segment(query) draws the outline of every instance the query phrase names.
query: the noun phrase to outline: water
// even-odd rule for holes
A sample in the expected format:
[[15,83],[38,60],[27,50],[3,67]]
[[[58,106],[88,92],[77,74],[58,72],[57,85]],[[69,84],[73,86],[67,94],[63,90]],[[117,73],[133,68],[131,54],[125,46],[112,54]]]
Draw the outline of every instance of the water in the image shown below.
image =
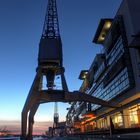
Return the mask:
[[18,137],[0,137],[0,140],[20,140],[20,138]]
[[[1,137],[0,140],[20,140],[20,137]],[[39,137],[37,138],[33,138],[33,140],[48,140],[40,137]]]
[[[40,137],[36,137],[32,139],[35,140],[73,140],[71,139],[70,139],[62,137],[57,137],[49,139]],[[20,137],[0,137],[0,140],[20,140]]]

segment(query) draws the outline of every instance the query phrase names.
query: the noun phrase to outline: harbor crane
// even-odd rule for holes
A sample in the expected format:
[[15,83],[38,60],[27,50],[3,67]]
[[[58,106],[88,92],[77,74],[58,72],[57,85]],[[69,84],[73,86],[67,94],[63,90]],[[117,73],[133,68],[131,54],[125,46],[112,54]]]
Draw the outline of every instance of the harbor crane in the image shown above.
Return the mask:
[[[115,107],[109,103],[105,101],[87,94],[76,91],[70,92],[68,88],[64,73],[65,71],[64,67],[63,66],[63,60],[62,45],[61,38],[59,30],[59,26],[58,17],[57,11],[56,0],[48,0],[48,5],[42,34],[39,45],[38,61],[38,65],[36,70],[36,74],[28,95],[24,106],[22,111],[21,120],[21,139],[24,140],[32,140],[32,136],[34,120],[34,116],[40,104],[51,102],[73,102],[80,101],[92,103],[101,105],[102,106],[111,107]],[[60,76],[62,89],[58,89],[60,90],[54,88],[55,82],[55,78],[56,76]],[[46,89],[43,89],[43,82],[44,76],[46,79]]]

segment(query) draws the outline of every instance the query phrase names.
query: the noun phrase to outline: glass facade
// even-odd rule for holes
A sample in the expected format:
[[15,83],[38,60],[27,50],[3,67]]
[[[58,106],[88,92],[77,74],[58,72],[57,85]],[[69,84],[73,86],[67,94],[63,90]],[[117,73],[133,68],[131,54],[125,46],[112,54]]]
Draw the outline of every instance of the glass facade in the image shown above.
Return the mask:
[[[103,44],[103,51],[99,54],[97,54],[89,70],[87,79],[88,83],[85,87],[83,83],[81,90],[83,88],[85,93],[104,100],[107,101],[113,100],[115,104],[115,100],[117,106],[118,102],[123,107],[112,109],[104,108],[98,109],[102,106],[93,104],[91,106],[91,110],[95,114],[95,118],[86,119],[84,124],[82,124],[81,129],[82,132],[87,132],[95,130],[110,130],[110,123],[114,122],[113,123],[115,129],[126,128],[135,128],[140,127],[140,107],[139,100],[136,99],[136,94],[140,94],[137,88],[137,83],[135,86],[135,81],[133,73],[135,66],[131,64],[131,60],[135,62],[133,59],[134,55],[129,46],[126,37],[125,29],[123,23],[123,18],[119,16],[115,18]],[[81,120],[82,116],[81,114],[85,114],[88,107],[78,104],[73,107],[78,108],[75,113]],[[76,113],[80,107],[82,109],[78,112],[82,113],[80,114]],[[140,70],[140,63],[138,63],[139,67]],[[134,73],[136,77],[137,73]]]
[[96,81],[105,69],[105,63],[103,62],[100,66],[97,71],[94,75],[94,80]]
[[[114,74],[112,74],[113,72],[112,67],[115,66],[116,68],[121,66],[118,66],[116,67],[118,61],[125,55],[125,51],[124,46],[122,40],[122,36],[119,36],[116,42],[108,54],[106,54],[106,66],[107,70],[105,71],[100,79],[99,81],[98,79],[98,87],[95,83],[95,87],[91,87],[95,89],[89,94],[92,94],[94,96],[107,101],[111,100],[111,99],[120,94],[124,91],[130,87],[130,82],[128,68],[125,64],[126,63],[122,63],[124,66],[120,69],[118,73]],[[100,105],[92,105],[92,110],[94,110],[100,107]],[[115,72],[114,73],[118,70],[117,69],[113,71]],[[109,71],[111,74],[108,76]],[[112,80],[108,80],[109,78]],[[106,79],[104,78],[107,77]],[[106,85],[105,82],[107,83]],[[107,82],[105,81],[109,81]]]
[[108,66],[114,63],[122,56],[124,52],[124,48],[122,47],[124,47],[122,41],[122,37],[120,36],[115,44],[113,48],[110,52],[110,53],[106,55],[107,63]]

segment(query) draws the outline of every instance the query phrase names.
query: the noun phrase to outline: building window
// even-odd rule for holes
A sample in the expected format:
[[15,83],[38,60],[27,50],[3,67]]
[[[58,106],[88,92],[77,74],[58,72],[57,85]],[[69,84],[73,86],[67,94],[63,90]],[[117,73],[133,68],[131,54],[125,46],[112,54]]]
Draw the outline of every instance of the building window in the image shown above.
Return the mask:
[[107,61],[108,65],[110,65],[115,62],[123,55],[124,51],[123,46],[124,48],[122,41],[122,37],[120,36],[114,46],[110,53],[106,56]]
[[116,113],[118,114],[115,114],[112,116],[111,117],[115,128],[122,128],[123,126],[123,121],[122,114],[120,113]]
[[106,118],[101,118],[103,119],[99,119],[99,127],[98,125],[99,129],[107,129],[107,122]]
[[140,127],[140,104],[139,104],[135,106],[134,106],[129,109],[129,114],[131,127]]
[[[129,48],[127,46],[127,42],[124,31],[122,17],[118,16],[113,22],[112,27],[110,31],[107,36],[107,38],[104,43],[104,51],[106,60],[105,61],[105,71],[102,66],[99,66],[103,69],[99,70],[101,69],[98,70],[102,72],[100,78],[96,78],[97,76],[99,74],[94,73],[94,80],[95,84],[89,92],[89,94],[96,97],[104,100],[109,101],[119,95],[126,92],[126,91],[134,86],[134,82],[132,70],[131,65],[131,61],[129,52]],[[101,106],[99,105],[92,105],[92,110],[95,110],[99,108]]]
[[102,62],[102,63],[99,67],[95,74],[94,75],[94,80],[96,81],[103,72],[105,70],[106,66],[105,67],[105,62]]
[[[122,70],[104,89],[103,87],[103,83],[101,83],[93,93],[92,95],[101,99],[108,101],[115,97],[116,96],[121,93],[125,90],[130,87],[128,75],[128,71],[126,67],[125,69]],[[92,110],[94,110],[100,107],[100,105],[92,105]]]

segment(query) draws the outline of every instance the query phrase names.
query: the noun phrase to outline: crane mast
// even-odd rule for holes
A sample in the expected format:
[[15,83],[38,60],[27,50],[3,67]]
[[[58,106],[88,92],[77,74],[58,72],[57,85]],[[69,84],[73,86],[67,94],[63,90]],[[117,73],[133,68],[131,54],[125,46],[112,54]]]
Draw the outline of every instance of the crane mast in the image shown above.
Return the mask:
[[[59,29],[58,17],[57,10],[56,0],[48,0],[48,5],[44,23],[43,30],[40,42],[40,48],[39,53],[42,53],[42,54],[39,54],[39,66],[40,64],[44,66],[45,66],[44,71],[46,75],[47,82],[47,86],[49,90],[52,90],[54,85],[54,81],[55,75],[59,74],[59,67],[63,66],[62,65],[62,46],[60,34]],[[54,111],[53,129],[54,127],[55,129],[58,125],[59,117],[58,110],[58,106],[57,102],[55,102]],[[44,53],[45,51],[45,54],[43,54]],[[53,53],[51,54],[52,51]],[[53,48],[53,51],[52,50]]]
[[44,75],[46,75],[47,83],[47,87],[49,90],[53,90],[54,84],[54,80],[56,75],[60,75],[60,69],[62,66],[62,46],[61,39],[59,31],[58,15],[57,12],[56,0],[48,0],[48,5],[46,14],[45,19],[42,35],[40,41],[39,48],[38,63],[39,67],[42,67]]
[[57,11],[56,0],[48,0],[48,5],[45,20],[42,34],[42,38],[54,38],[52,39],[56,38],[60,38],[59,28],[58,17]]
[[[62,68],[62,46],[60,34],[59,29],[58,17],[57,10],[56,0],[48,0],[48,4],[46,13],[44,25],[39,47],[39,55],[38,64],[43,67],[43,71],[46,76],[47,82],[47,86],[49,90],[53,90],[54,84],[54,77],[60,73],[59,70],[61,66]],[[59,117],[58,110],[57,102],[55,102],[54,111],[54,118],[53,127],[56,128],[58,124]]]

